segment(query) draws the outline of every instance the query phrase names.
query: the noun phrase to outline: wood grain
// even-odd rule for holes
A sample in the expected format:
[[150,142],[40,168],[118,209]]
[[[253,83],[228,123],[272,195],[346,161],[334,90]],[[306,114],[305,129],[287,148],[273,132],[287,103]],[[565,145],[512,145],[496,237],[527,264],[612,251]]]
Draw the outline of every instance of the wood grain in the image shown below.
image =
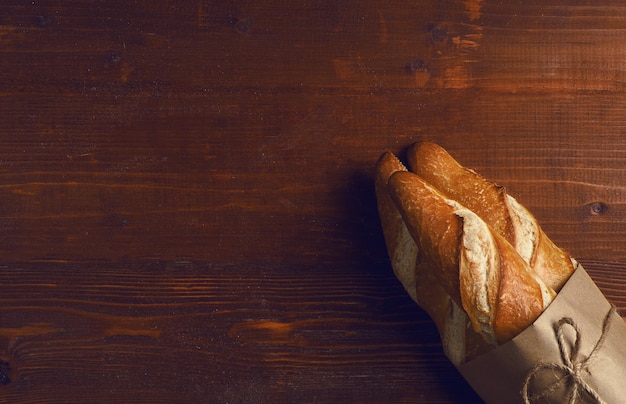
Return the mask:
[[373,192],[373,164],[384,149],[401,154],[415,140],[432,140],[446,147],[459,161],[502,184],[536,215],[549,237],[580,260],[616,307],[625,314],[626,160],[624,77],[626,8],[613,2],[452,0],[419,2],[240,0],[36,1],[8,0],[0,5],[0,283],[0,373],[0,402],[450,402],[479,401],[441,353],[436,331],[424,313],[412,304],[392,275],[380,231]]
[[[291,274],[260,266],[236,267],[180,263],[167,268],[113,268],[106,266],[79,268],[56,264],[45,268],[5,268],[0,276],[3,284],[11,284],[11,292],[4,294],[0,346],[11,369],[6,374],[12,380],[0,389],[0,396],[9,403],[21,400],[69,402],[124,400],[147,402],[231,402],[312,401],[408,399],[417,395],[436,396],[445,393],[445,384],[459,386],[452,396],[471,393],[448,364],[441,360],[434,327],[401,292],[395,279],[374,273],[354,277],[338,271],[333,275],[316,268]],[[422,386],[415,378],[432,381]],[[36,386],[50,386],[49,391]]]

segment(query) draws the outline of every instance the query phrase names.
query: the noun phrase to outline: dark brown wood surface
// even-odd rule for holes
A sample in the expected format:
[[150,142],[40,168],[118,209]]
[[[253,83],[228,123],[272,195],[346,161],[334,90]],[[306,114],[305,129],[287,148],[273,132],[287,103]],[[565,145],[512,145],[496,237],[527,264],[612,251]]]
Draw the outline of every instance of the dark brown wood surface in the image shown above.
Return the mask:
[[626,315],[626,40],[626,8],[618,2],[602,1],[308,1],[166,0],[40,1],[4,0],[0,10],[0,403],[134,402],[184,403],[475,402],[479,400],[443,355],[435,328],[393,277],[383,243],[373,192],[373,163],[385,149],[398,153],[415,140],[439,142],[464,164],[501,183],[536,215],[548,235],[582,262],[609,299]]

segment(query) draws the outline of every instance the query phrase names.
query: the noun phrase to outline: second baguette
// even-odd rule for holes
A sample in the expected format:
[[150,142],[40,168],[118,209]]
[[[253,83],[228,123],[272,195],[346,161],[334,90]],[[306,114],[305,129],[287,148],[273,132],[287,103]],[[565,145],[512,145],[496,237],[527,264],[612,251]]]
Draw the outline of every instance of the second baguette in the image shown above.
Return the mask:
[[532,214],[507,193],[505,188],[485,179],[473,170],[463,167],[443,148],[435,143],[421,142],[412,145],[407,152],[410,170],[417,174],[447,197],[455,200],[474,212],[514,246],[516,250],[550,288],[558,292],[574,271],[575,263],[565,251],[557,247],[543,231]]
[[475,331],[479,333],[490,343],[496,345],[508,341],[532,323],[543,311],[555,296],[555,292],[545,285],[505,238],[493,230],[476,214],[456,201],[449,199],[419,176],[408,171],[397,171],[389,179],[389,191],[409,231],[429,261],[435,264],[438,269],[434,275],[453,300],[466,311]]

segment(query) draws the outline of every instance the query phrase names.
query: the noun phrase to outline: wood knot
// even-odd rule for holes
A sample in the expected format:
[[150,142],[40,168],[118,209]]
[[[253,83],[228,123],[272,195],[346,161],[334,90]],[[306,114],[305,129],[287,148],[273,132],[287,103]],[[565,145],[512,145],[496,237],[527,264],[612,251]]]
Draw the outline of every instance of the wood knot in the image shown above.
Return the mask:
[[588,208],[591,215],[601,215],[607,212],[609,206],[602,202],[593,202],[588,205]]
[[412,73],[425,71],[427,70],[425,61],[421,58],[420,58],[409,61],[405,66],[405,71],[408,73]]
[[36,26],[40,28],[44,28],[48,27],[52,25],[54,21],[52,17],[47,15],[39,15],[35,17],[34,18],[34,22]]
[[11,370],[10,364],[6,361],[0,360],[0,386],[8,384],[12,381],[11,380],[10,376]]
[[117,65],[121,63],[122,59],[121,54],[116,51],[112,51],[107,53],[106,53],[104,58],[106,67],[107,66],[111,64],[112,65]]
[[252,26],[252,20],[249,18],[235,18],[231,22],[237,32],[241,34],[245,34],[249,32]]
[[434,26],[430,31],[430,36],[433,42],[442,42],[446,40],[448,34],[446,29],[442,27],[438,26]]

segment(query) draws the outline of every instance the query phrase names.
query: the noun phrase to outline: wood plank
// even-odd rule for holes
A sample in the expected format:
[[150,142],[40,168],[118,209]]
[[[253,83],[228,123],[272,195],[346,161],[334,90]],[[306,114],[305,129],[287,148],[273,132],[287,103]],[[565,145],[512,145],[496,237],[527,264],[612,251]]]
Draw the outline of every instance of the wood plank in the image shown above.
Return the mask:
[[[0,282],[12,286],[2,296],[0,339],[1,359],[11,367],[6,373],[12,382],[0,387],[0,399],[8,402],[23,401],[95,402],[135,400],[157,402],[228,402],[375,400],[409,401],[416,396],[447,396],[451,400],[470,395],[471,391],[445,361],[441,361],[436,331],[424,314],[400,292],[398,282],[389,275],[383,278],[377,273],[350,274],[312,267],[288,273],[281,269],[259,266],[238,267],[179,262],[166,267],[136,268],[130,273],[127,267],[47,265],[45,269],[20,267],[2,268]],[[427,380],[427,387],[415,382],[416,378]],[[446,391],[446,385],[455,385],[454,391]]]

